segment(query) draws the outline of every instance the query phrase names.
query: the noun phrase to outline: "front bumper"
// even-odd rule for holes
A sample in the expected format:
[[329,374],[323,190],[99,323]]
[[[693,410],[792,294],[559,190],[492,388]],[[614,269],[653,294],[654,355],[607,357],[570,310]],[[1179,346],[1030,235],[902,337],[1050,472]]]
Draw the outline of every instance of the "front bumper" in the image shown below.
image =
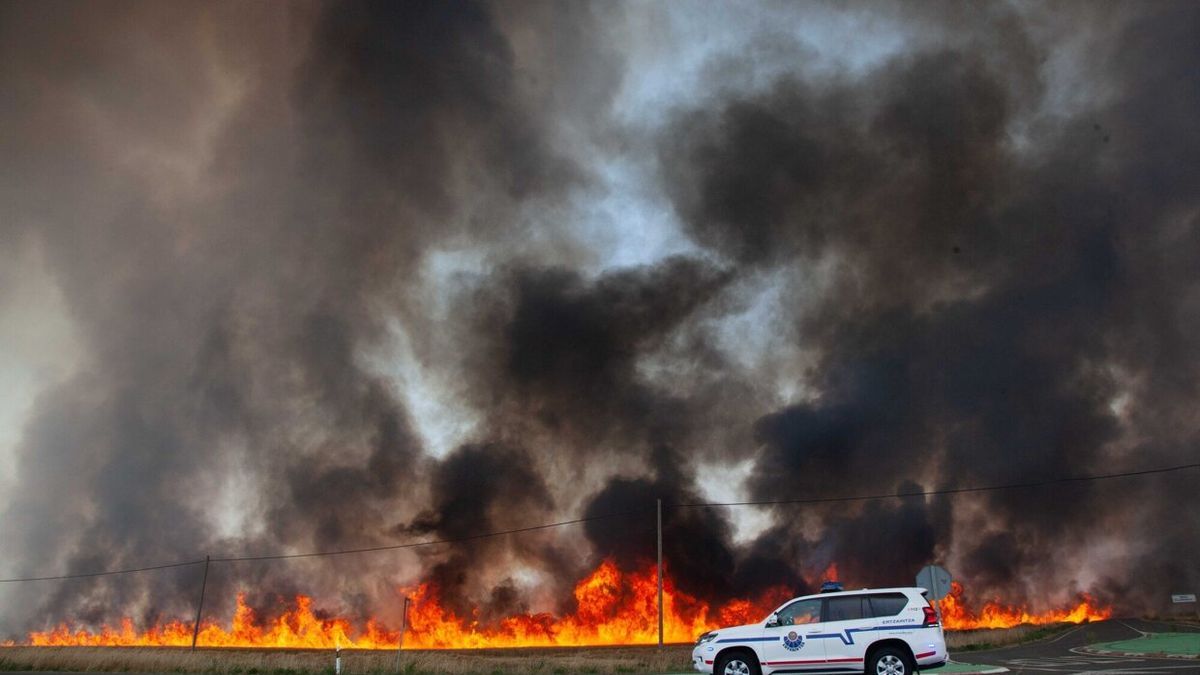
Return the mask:
[[692,653],[692,662],[693,668],[699,672],[709,674],[713,673],[713,659],[715,652],[715,647],[711,644],[704,644],[695,646]]

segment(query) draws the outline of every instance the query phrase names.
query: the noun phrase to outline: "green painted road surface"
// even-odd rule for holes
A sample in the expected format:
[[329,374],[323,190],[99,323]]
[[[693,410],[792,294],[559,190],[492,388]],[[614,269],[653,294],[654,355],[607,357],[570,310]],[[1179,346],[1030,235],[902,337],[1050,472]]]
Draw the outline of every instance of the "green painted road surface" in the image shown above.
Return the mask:
[[1149,654],[1162,654],[1190,656],[1200,656],[1200,633],[1152,633],[1134,639],[1105,643],[1091,646],[1096,650],[1128,653]]

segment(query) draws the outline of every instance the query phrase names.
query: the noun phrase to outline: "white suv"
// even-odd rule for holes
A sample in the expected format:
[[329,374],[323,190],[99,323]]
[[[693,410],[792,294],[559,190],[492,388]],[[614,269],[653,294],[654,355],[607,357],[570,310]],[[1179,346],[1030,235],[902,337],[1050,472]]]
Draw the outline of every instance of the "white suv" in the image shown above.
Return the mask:
[[699,672],[723,675],[761,675],[765,673],[864,673],[871,675],[904,675],[945,665],[947,657],[944,635],[935,610],[925,598],[926,590],[918,588],[889,588],[827,593],[796,598],[781,606],[763,622],[713,631],[700,636],[693,651],[693,665]]

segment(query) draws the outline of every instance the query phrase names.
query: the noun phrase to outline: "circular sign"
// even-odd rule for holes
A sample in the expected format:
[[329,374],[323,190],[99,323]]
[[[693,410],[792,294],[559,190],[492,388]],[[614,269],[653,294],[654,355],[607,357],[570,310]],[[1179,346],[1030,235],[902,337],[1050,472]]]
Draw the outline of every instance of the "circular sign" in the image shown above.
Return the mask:
[[926,589],[928,593],[928,597],[933,600],[939,600],[948,595],[951,589],[952,576],[947,570],[939,566],[930,565],[923,568],[916,576],[916,586]]

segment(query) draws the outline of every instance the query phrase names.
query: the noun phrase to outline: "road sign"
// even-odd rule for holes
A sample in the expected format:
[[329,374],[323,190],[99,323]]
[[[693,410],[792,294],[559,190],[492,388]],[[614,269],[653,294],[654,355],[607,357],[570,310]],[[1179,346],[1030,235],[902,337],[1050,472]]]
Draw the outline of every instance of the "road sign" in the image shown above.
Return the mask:
[[928,597],[933,600],[939,600],[948,595],[951,589],[951,574],[944,568],[934,565],[923,567],[916,577],[916,586],[924,588],[928,591]]
[[1172,594],[1172,602],[1176,604],[1193,603],[1197,603],[1197,598],[1195,594]]

